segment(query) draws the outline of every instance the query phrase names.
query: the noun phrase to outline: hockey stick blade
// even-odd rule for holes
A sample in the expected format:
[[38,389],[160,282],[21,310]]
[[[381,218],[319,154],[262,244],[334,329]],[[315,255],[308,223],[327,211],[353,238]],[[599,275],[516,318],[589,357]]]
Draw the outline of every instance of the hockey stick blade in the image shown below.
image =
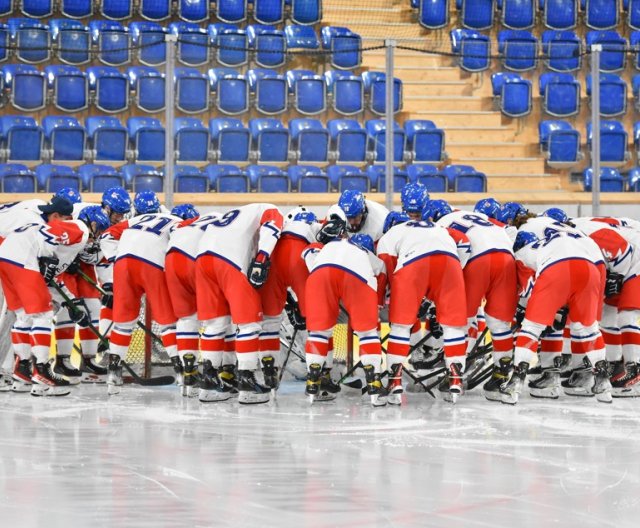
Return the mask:
[[143,378],[138,375],[123,359],[121,363],[123,366],[131,376],[134,382],[135,383],[142,386],[156,386],[171,385],[175,383],[176,379],[172,376],[163,376],[148,378]]

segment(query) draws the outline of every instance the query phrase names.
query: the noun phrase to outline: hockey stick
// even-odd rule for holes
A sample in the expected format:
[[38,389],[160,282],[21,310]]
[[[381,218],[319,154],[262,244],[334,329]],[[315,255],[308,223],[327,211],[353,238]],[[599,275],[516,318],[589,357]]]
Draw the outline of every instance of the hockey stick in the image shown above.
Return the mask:
[[286,365],[287,365],[292,349],[294,345],[298,330],[299,329],[295,328],[294,329],[287,351],[284,361],[281,367],[281,371],[278,380],[276,391],[279,389],[281,381],[283,377]]

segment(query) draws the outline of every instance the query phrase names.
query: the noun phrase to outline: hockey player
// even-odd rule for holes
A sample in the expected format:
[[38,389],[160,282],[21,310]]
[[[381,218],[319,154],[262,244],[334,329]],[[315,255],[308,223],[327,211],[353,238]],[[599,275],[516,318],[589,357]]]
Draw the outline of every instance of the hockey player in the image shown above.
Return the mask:
[[[338,206],[345,214],[348,222],[347,229],[349,236],[354,233],[368,234],[376,243],[382,235],[384,222],[389,211],[382,205],[367,199],[364,196],[360,191],[352,190],[345,190],[341,195],[338,202]],[[333,205],[329,210],[327,217],[330,217],[335,210]]]
[[426,186],[417,182],[415,183],[408,183],[401,189],[401,201],[403,213],[404,211],[411,220],[421,220],[422,212],[426,203],[429,199],[429,194]]
[[524,319],[517,335],[514,362],[515,367],[509,382],[502,386],[503,403],[515,404],[527,374],[529,365],[537,351],[539,338],[546,327],[552,325],[560,308],[567,305],[570,324],[572,353],[582,355],[584,367],[574,372],[571,377],[562,384],[568,394],[595,395],[599,401],[611,402],[611,386],[609,381],[603,340],[597,323],[603,292],[603,285],[597,259],[592,253],[590,244],[585,243],[585,237],[562,231],[550,232],[545,238],[539,239],[532,231],[519,230],[514,248],[518,264],[518,278],[521,297],[528,298]]
[[225,338],[232,323],[238,327],[235,345],[237,358],[239,402],[243,404],[268,403],[270,390],[256,381],[254,372],[258,369],[260,348],[259,337],[263,313],[259,290],[267,281],[271,255],[278,241],[283,225],[283,217],[277,208],[271,204],[257,203],[231,210],[210,222],[200,241],[196,263],[196,280],[198,319],[204,324],[200,344],[205,362],[204,379],[211,379],[213,389],[199,397],[208,401],[220,401],[230,399],[233,388],[225,384],[219,379],[218,372],[222,365],[225,349]]
[[101,238],[101,247],[107,260],[114,263],[113,276],[113,288],[114,300],[113,313],[114,327],[110,336],[110,349],[107,384],[109,394],[118,394],[122,383],[122,368],[121,361],[125,358],[140,311],[142,295],[146,295],[147,305],[153,314],[154,319],[161,327],[160,332],[163,344],[172,361],[175,371],[181,373],[181,366],[176,347],[175,325],[176,321],[168,290],[164,271],[165,257],[170,231],[181,219],[170,214],[158,213],[161,205],[153,191],[141,191],[134,198],[135,217],[112,226]]
[[[12,232],[18,228],[30,223],[45,224],[48,222],[56,220],[68,220],[72,219],[73,205],[66,199],[61,197],[53,196],[49,204],[41,200],[30,200],[23,202],[18,202],[11,204],[6,204],[0,215],[0,243]],[[52,212],[49,213],[43,212],[45,209]]]

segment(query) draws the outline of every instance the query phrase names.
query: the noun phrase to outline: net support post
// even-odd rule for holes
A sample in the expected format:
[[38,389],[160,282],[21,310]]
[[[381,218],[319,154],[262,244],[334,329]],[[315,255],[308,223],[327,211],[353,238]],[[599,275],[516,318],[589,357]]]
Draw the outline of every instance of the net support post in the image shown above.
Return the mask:
[[600,55],[602,51],[602,45],[596,44],[591,46],[591,67],[592,85],[591,96],[592,114],[591,118],[592,126],[591,152],[592,182],[592,216],[600,216],[600,187],[601,157],[600,98]]
[[175,92],[174,77],[176,51],[176,47],[178,40],[178,35],[170,34],[165,35],[166,51],[165,80],[165,153],[164,161],[165,165],[164,176],[164,187],[165,205],[168,209],[172,209],[174,205],[174,164],[175,160],[174,145]]
[[393,210],[393,199],[394,179],[393,175],[394,151],[394,52],[397,42],[388,38],[385,42],[385,122],[386,126],[385,141],[385,151],[386,155],[385,162],[385,204],[388,210]]

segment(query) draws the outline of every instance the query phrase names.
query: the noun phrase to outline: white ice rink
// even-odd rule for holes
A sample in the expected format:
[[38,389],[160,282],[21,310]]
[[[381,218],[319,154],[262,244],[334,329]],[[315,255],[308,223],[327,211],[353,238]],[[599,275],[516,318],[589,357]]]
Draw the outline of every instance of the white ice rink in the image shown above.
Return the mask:
[[488,402],[475,389],[454,406],[423,395],[409,394],[407,406],[372,409],[365,399],[342,396],[336,403],[309,405],[302,393],[303,383],[286,382],[274,404],[244,407],[234,403],[203,404],[180,397],[175,387],[149,389],[126,385],[120,395],[107,400],[105,387],[82,386],[66,398],[34,398],[30,396],[0,393],[0,527],[252,527],[339,528],[412,526],[419,527],[634,527],[640,526],[640,400],[616,400],[608,406],[589,399],[534,400],[526,396],[515,408]]

